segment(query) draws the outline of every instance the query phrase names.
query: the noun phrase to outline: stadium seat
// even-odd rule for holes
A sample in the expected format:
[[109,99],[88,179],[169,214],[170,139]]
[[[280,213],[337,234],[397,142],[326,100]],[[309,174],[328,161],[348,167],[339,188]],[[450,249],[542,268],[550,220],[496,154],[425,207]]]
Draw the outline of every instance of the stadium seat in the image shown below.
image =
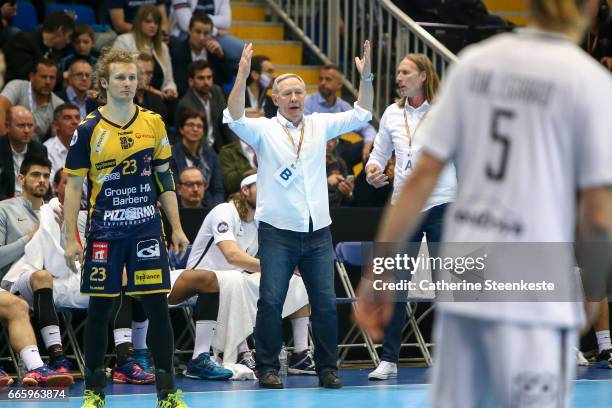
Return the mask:
[[[339,242],[335,248],[335,253],[336,257],[335,261],[336,269],[347,297],[336,298],[336,304],[350,304],[354,313],[357,310],[356,296],[347,271],[345,265],[361,266],[362,262],[362,244],[368,245],[372,243],[360,242]],[[374,343],[370,336],[360,327],[353,323],[350,328],[341,341],[338,346],[339,352],[339,366],[348,361],[347,356],[349,351],[353,348],[365,348],[368,352],[371,364],[378,365],[380,361],[375,349]],[[352,363],[365,362],[359,361],[351,360]]]
[[[84,379],[85,371],[84,353],[78,341],[78,333],[84,329],[86,319],[83,319],[81,323],[75,327],[73,324],[73,312],[84,311],[88,309],[78,309],[57,307],[56,309],[58,314],[62,319],[64,323],[64,330],[62,334],[62,344],[67,356],[73,358],[76,362],[78,368]],[[72,349],[72,354],[67,353]]]
[[[372,251],[372,242],[339,242],[336,246],[335,250],[336,256],[336,268],[345,291],[350,298],[355,299],[355,293],[347,271],[345,264],[357,267],[362,267],[364,256],[364,251]],[[426,342],[420,329],[419,325],[424,318],[433,311],[433,305],[426,309],[417,320],[415,317],[418,304],[415,302],[407,302],[406,305],[408,320],[404,329],[405,334],[402,340],[401,347],[416,347],[420,350],[421,358],[413,359],[403,359],[400,361],[415,361],[424,362],[428,366],[432,366],[432,360],[429,348],[432,344]],[[372,347],[374,356],[373,360],[377,366],[379,362],[378,355],[375,350],[382,345],[374,344],[370,337],[359,328],[366,343],[361,345],[368,348],[369,352]],[[354,324],[347,335],[342,342],[341,348],[345,348],[356,340],[360,333],[355,331],[357,330]],[[341,361],[345,358],[348,351],[345,349],[340,353]],[[415,342],[408,342],[411,336],[414,336]],[[356,310],[357,305],[353,303],[353,309]],[[349,335],[354,336],[351,339]]]
[[10,345],[8,330],[5,323],[3,321],[0,325],[0,361],[10,361],[12,364],[16,373],[17,373],[20,378],[24,373],[19,372],[18,358],[14,351]]
[[186,250],[185,255],[181,257],[179,253],[176,252],[172,249],[170,249],[169,254],[169,261],[171,269],[185,269],[186,267],[190,252],[191,252],[192,246],[193,245],[189,244]]
[[12,18],[12,26],[16,27],[25,32],[32,31],[36,29],[38,25],[38,21],[36,11],[34,7],[31,2],[27,1],[17,1],[17,11],[16,15]]
[[45,10],[45,14],[55,11],[63,11],[73,16],[75,20],[76,24],[81,24],[96,25],[96,18],[94,10],[90,6],[84,5],[74,4],[52,3],[47,3]]

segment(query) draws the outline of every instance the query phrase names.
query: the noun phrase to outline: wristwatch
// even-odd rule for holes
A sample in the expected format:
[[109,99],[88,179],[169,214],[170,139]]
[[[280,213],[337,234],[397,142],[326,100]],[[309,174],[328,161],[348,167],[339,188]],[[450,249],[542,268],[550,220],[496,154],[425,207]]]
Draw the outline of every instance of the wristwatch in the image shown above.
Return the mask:
[[369,73],[367,76],[361,78],[365,82],[373,82],[374,78],[375,77],[373,73]]

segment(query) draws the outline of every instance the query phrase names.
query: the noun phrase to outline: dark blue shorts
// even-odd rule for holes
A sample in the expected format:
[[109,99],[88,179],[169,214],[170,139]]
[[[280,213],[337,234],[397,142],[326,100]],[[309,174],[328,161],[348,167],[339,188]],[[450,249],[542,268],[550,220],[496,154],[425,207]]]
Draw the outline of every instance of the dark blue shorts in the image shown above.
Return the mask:
[[115,297],[121,294],[122,288],[122,274],[125,266],[127,278],[126,294],[133,295],[157,293],[169,293],[171,287],[167,252],[162,237],[157,237],[134,239],[110,240],[99,240],[92,236],[87,242],[84,265],[81,276],[81,293],[90,296]]

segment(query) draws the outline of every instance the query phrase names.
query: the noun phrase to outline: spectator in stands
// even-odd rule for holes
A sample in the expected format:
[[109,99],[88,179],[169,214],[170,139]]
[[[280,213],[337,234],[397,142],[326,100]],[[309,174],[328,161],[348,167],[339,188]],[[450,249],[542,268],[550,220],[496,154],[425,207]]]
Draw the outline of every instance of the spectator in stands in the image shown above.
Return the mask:
[[175,99],[178,95],[176,86],[173,75],[171,60],[168,47],[162,40],[162,32],[160,28],[162,21],[162,15],[159,9],[153,5],[143,5],[138,10],[134,19],[134,24],[132,32],[126,33],[118,36],[113,46],[116,49],[121,49],[137,53],[145,53],[153,56],[155,63],[153,77],[150,84],[154,89],[161,91],[160,95],[165,99]]
[[140,70],[142,74],[139,78],[139,82],[134,101],[137,105],[161,115],[165,123],[169,124],[168,110],[160,94],[160,92],[150,87],[150,82],[153,76],[155,63],[152,55],[140,53],[137,60]]
[[18,28],[11,26],[12,18],[16,15],[17,9],[16,2],[9,0],[2,0],[0,3],[0,47],[1,47],[16,34],[20,31]]
[[[318,88],[318,93],[307,95],[304,105],[305,114],[310,114],[315,112],[326,113],[334,113],[347,111],[354,108],[347,102],[336,95],[341,91],[343,84],[342,80],[343,75],[339,67],[334,65],[325,65],[320,70],[320,78]],[[371,124],[367,124],[355,131],[363,137],[363,142],[361,152],[361,158],[365,163],[369,156],[373,143],[376,131]],[[352,159],[346,162],[351,166]]]
[[207,193],[204,199],[205,205],[211,208],[225,200],[225,193],[223,186],[220,161],[217,154],[211,147],[206,144],[204,136],[205,135],[206,121],[200,112],[192,110],[190,111],[184,111],[177,121],[177,128],[180,135],[180,139],[173,147],[173,155],[171,163],[175,174],[180,174],[183,169],[187,167],[196,167],[203,173]]
[[232,67],[236,67],[240,59],[244,43],[230,34],[231,18],[231,8],[229,0],[172,0],[172,9],[170,17],[171,23],[171,36],[185,36],[189,29],[189,23],[191,18],[194,13],[199,12],[205,13],[209,15],[214,25],[212,34],[219,42],[225,54],[226,59]]
[[138,1],[128,0],[106,0],[105,9],[107,9],[111,24],[115,32],[122,34],[132,32],[134,28],[133,22],[141,5],[154,5],[158,10],[161,17],[161,27],[162,35],[167,35],[169,32],[169,27],[166,8],[164,0],[142,0]]
[[349,172],[346,163],[335,150],[337,143],[337,139],[327,141],[326,152],[326,170],[328,189],[328,198],[330,207],[333,207],[350,205],[352,200],[352,193],[354,176],[349,177]]
[[223,110],[226,106],[226,100],[222,89],[217,85],[213,84],[214,71],[208,62],[200,60],[192,62],[188,67],[188,77],[189,89],[183,98],[181,98],[178,104],[175,117],[180,118],[182,112],[188,110],[195,110],[205,113],[206,134],[206,145],[213,147],[218,153],[221,147],[234,141],[236,138],[232,131],[222,123],[222,116]]
[[60,168],[54,173],[52,185],[52,189],[54,193],[54,197],[55,195],[62,204],[64,202],[65,190],[66,184],[68,180],[68,176],[64,171],[63,173],[63,168],[64,167]]
[[47,158],[47,153],[46,148],[40,143],[33,140],[34,120],[32,113],[21,105],[10,108],[6,116],[7,121],[6,125],[7,133],[0,137],[0,200],[22,195],[22,185],[19,180],[18,174],[23,162],[25,158],[33,155]]
[[240,139],[225,146],[223,146],[219,155],[223,180],[224,189],[227,194],[232,194],[238,192],[240,188],[240,183],[243,178],[243,174],[249,170],[257,168],[257,160],[255,151],[246,143]]
[[187,68],[193,61],[202,60],[207,61],[210,65],[214,72],[214,83],[220,86],[227,82],[231,82],[231,70],[227,68],[222,48],[218,41],[212,37],[213,24],[211,19],[207,14],[200,12],[195,12],[191,18],[189,26],[188,38],[184,39],[179,37],[171,37],[170,46],[174,77],[178,88],[178,92],[181,97],[187,92],[188,88]]
[[68,51],[68,55],[62,59],[61,66],[62,71],[66,72],[75,60],[86,60],[92,66],[94,66],[101,53],[94,47],[95,39],[94,30],[88,25],[84,24],[77,26],[71,36],[71,46]]
[[19,105],[27,107],[33,113],[35,122],[34,136],[36,140],[43,141],[47,139],[51,123],[53,119],[53,112],[55,108],[65,102],[52,92],[56,82],[58,70],[56,63],[51,60],[45,59],[41,59],[33,68],[28,81],[19,79],[15,79],[7,83],[5,87],[0,94],[0,134],[6,133],[5,123],[7,110],[13,106]]
[[63,168],[65,164],[66,157],[68,153],[69,146],[75,131],[80,122],[80,112],[78,107],[69,103],[58,106],[54,111],[54,119],[52,125],[55,135],[44,143],[47,150],[48,157],[51,163],[51,174],[55,174],[57,170]]
[[247,80],[247,84],[245,100],[245,115],[252,118],[259,117],[263,117],[272,118],[276,116],[277,112],[277,108],[271,97],[266,94],[275,78],[275,68],[268,56],[261,55],[257,55],[252,57],[251,71]]
[[179,174],[177,186],[177,191],[179,198],[179,208],[194,208],[211,209],[205,205],[204,200],[206,188],[203,172],[198,168],[196,167],[185,167]]
[[612,17],[610,14],[610,7],[607,0],[599,0],[598,11],[592,22],[582,47],[594,58],[612,71]]
[[84,119],[89,113],[96,109],[98,105],[94,98],[90,97],[93,80],[93,66],[87,60],[79,59],[75,59],[71,64],[67,73],[67,87],[57,94],[59,98],[74,105],[79,109],[80,119]]
[[[388,178],[383,172],[394,149],[396,157],[395,179],[391,204],[395,203],[407,178],[412,172],[426,136],[419,134],[419,127],[438,91],[439,80],[432,63],[425,54],[407,54],[397,67],[396,82],[400,99],[387,107],[380,121],[379,132],[375,138],[374,147],[366,167],[367,182],[377,188],[388,184]],[[444,169],[422,213],[422,223],[408,241],[419,244],[425,236],[429,244],[441,242],[443,219],[448,205],[456,198],[457,180],[454,166],[450,163]],[[391,319],[385,328],[383,349],[379,366],[369,374],[368,379],[383,380],[396,377],[401,343],[402,330],[406,319],[406,308],[404,302],[397,302]],[[429,246],[430,256],[437,256],[437,246]],[[417,257],[419,253],[413,253],[409,256]]]
[[44,204],[43,199],[49,188],[51,164],[46,157],[30,156],[25,159],[20,167],[18,180],[22,188],[23,196],[10,200],[5,200],[0,205],[0,223],[3,227],[0,231],[0,272],[3,287],[9,286],[11,293],[18,294],[27,302],[34,312],[34,317],[38,324],[46,347],[51,358],[50,367],[54,370],[68,374],[70,370],[70,365],[63,352],[58,318],[53,301],[53,277],[49,271],[32,268],[28,265],[23,265],[23,269],[9,272],[10,267],[25,254],[25,247],[40,227],[39,213],[40,207]]
[[0,89],[2,89],[3,88],[5,83],[4,79],[6,70],[6,60],[3,52],[0,49]]
[[41,28],[33,32],[21,32],[15,35],[12,40],[5,44],[4,49],[4,54],[11,57],[7,59],[7,70],[6,81],[17,79],[26,80],[31,72],[35,71],[35,66],[37,62],[44,58],[50,59],[56,63],[60,62],[63,55],[63,50],[67,47],[70,42],[70,37],[75,27],[73,18],[61,10],[46,14]]

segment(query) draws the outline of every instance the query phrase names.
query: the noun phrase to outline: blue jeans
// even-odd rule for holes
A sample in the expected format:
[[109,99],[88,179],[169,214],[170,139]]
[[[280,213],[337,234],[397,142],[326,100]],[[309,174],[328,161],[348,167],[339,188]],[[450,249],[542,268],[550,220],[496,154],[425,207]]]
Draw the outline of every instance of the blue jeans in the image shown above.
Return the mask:
[[255,331],[256,353],[256,364],[258,372],[262,374],[271,370],[278,370],[280,366],[278,357],[282,346],[282,310],[291,277],[296,266],[298,267],[308,293],[311,310],[311,319],[314,337],[316,370],[319,374],[325,371],[336,369],[337,359],[337,315],[334,282],[333,250],[330,228],[326,227],[313,232],[296,232],[276,228],[264,222],[260,222],[258,230],[259,254],[261,264],[260,295],[257,306],[257,314]]
[[[395,302],[393,316],[385,328],[383,347],[380,360],[395,363],[399,360],[402,336],[402,330],[406,320],[406,306],[405,302]],[[434,207],[428,210],[420,227],[410,239],[410,242],[421,242],[424,233],[428,243],[439,243],[441,239],[443,222],[444,215],[448,204],[445,203]],[[433,250],[429,256],[436,256]],[[409,254],[412,256],[417,256],[417,254]]]

